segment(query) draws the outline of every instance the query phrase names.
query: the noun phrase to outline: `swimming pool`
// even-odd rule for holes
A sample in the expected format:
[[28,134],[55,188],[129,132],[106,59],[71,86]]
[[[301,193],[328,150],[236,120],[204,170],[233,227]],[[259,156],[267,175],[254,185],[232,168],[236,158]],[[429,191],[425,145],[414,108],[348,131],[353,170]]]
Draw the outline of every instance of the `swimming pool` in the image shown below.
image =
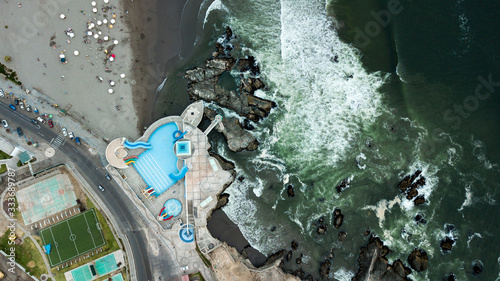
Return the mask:
[[150,148],[138,156],[138,158],[133,165],[147,184],[154,189],[154,192],[157,196],[161,194],[186,175],[187,169],[182,168],[180,172],[177,166],[178,159],[174,151],[174,144],[177,139],[175,135],[178,130],[177,125],[173,122],[161,126],[152,133],[147,143],[150,144]]

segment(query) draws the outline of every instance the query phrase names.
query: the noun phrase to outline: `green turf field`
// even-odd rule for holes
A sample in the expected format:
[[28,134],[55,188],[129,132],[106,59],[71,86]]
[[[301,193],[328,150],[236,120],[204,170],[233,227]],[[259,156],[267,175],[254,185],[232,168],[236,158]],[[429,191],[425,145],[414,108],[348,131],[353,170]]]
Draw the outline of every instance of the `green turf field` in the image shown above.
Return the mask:
[[53,267],[77,257],[83,254],[105,245],[106,243],[96,216],[94,209],[89,210],[57,223],[48,228],[41,230],[40,235],[44,246],[51,243],[52,247],[51,252],[48,256],[51,266]]

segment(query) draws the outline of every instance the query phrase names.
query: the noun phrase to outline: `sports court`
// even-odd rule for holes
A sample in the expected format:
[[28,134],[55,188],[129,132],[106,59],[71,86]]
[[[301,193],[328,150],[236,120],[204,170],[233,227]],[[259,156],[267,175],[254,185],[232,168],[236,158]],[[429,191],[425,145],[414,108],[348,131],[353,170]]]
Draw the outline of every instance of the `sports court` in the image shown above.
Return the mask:
[[148,141],[151,145],[151,148],[150,148],[138,156],[138,160],[135,161],[134,166],[149,187],[150,186],[154,188],[156,195],[160,195],[174,184],[177,180],[170,177],[170,173],[175,175],[179,173],[177,166],[178,159],[174,152],[174,146],[176,139],[174,135],[178,132],[178,128],[174,121],[161,126],[152,133]]
[[47,218],[66,209],[73,207],[77,204],[73,186],[71,186],[69,177],[64,174],[59,174],[41,181],[22,189],[17,192],[17,198],[25,225],[29,225]]
[[[119,250],[96,260],[88,263],[75,269],[65,273],[66,281],[89,281],[100,277],[110,273],[124,266],[125,266],[124,261],[123,252]],[[110,280],[119,281],[124,281],[120,272],[119,274],[113,276]]]
[[51,244],[51,252],[47,256],[52,267],[71,260],[81,255],[100,247],[104,246],[106,242],[101,231],[101,227],[96,216],[94,208],[87,211],[55,224],[39,232],[44,246],[50,244]]

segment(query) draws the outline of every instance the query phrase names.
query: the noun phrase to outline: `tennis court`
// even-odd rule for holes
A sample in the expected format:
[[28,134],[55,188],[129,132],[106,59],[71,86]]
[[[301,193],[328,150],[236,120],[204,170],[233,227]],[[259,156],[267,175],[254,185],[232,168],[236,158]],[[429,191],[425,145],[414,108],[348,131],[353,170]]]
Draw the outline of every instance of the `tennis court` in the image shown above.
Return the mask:
[[52,267],[71,260],[81,255],[100,247],[104,246],[106,242],[102,234],[100,225],[96,216],[94,208],[53,225],[50,227],[41,231],[40,234],[44,246],[50,244],[51,244],[51,251],[48,257]]
[[72,207],[76,205],[76,196],[67,175],[63,174],[59,174],[22,189],[18,191],[16,195],[25,225],[29,225],[42,220],[64,210]]
[[[75,269],[65,273],[66,280],[71,281],[89,281],[101,277],[114,271],[124,266],[125,266],[124,261],[123,252],[119,250],[100,258],[94,262],[90,262],[86,264]],[[119,274],[113,276],[110,280],[117,281],[124,281],[122,276],[120,272]]]

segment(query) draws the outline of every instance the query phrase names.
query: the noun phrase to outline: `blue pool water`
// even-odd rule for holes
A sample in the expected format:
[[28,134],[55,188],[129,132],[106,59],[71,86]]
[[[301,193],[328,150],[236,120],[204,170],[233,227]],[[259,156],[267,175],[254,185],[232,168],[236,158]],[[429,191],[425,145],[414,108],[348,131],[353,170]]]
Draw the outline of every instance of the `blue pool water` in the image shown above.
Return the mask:
[[[173,134],[179,129],[175,123],[169,123],[161,126],[152,133],[147,143],[141,143],[141,147],[145,144],[150,144],[150,148],[138,156],[138,160],[135,162],[134,166],[147,184],[155,189],[155,195],[160,195],[174,184],[180,179],[182,179],[187,171],[187,168],[180,171],[177,167],[177,163],[178,159],[174,152],[174,144],[177,139]],[[134,147],[135,143],[128,143],[128,147]]]

